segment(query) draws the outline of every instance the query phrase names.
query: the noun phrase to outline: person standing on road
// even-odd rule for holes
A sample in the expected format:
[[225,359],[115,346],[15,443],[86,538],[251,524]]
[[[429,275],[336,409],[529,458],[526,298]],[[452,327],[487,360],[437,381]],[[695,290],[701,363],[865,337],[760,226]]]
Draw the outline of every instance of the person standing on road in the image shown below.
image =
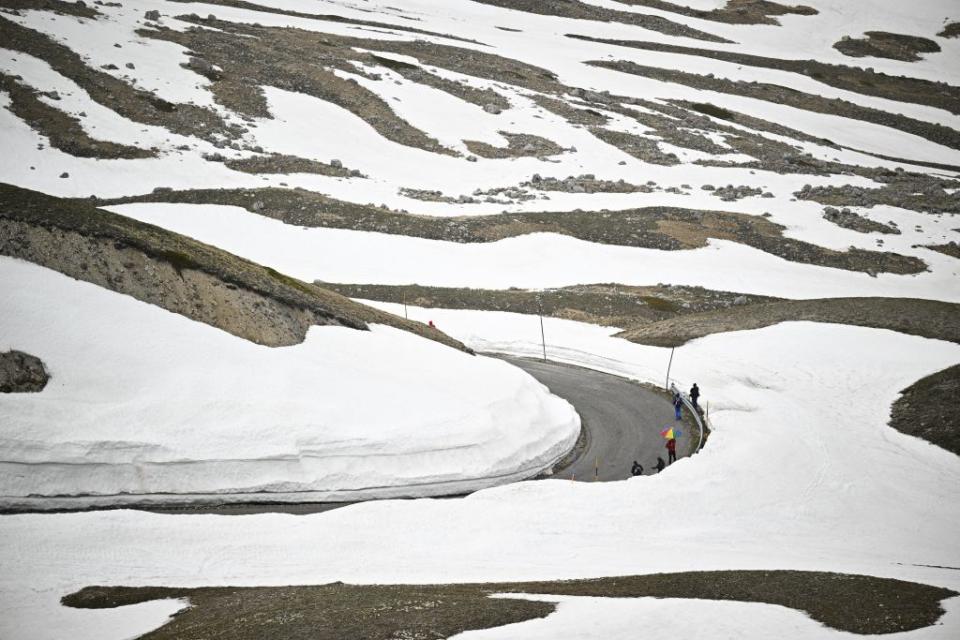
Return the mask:
[[668,464],[672,463],[676,461],[676,439],[672,438],[666,442],[666,448],[668,452]]
[[674,394],[673,404],[675,411],[675,420],[681,420],[682,399],[680,393],[678,392]]
[[692,404],[694,408],[699,410],[698,400],[700,395],[700,391],[697,383],[694,383],[690,391],[689,395],[691,399]]
[[635,476],[643,475],[643,466],[639,462],[635,460],[632,467],[631,472],[632,475]]
[[657,473],[661,472],[666,466],[666,464],[662,458],[662,457],[658,456],[656,465],[655,466]]

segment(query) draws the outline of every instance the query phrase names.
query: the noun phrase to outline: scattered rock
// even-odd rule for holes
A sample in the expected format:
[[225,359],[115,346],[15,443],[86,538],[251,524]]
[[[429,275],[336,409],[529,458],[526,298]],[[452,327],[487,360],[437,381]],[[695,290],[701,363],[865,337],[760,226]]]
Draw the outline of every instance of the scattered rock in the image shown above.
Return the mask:
[[882,223],[871,220],[856,213],[847,208],[837,209],[838,208],[828,206],[823,209],[823,218],[841,227],[864,233],[877,232],[887,234],[901,234],[900,230]]
[[0,393],[40,392],[46,385],[49,377],[41,360],[36,357],[17,350],[0,353]]

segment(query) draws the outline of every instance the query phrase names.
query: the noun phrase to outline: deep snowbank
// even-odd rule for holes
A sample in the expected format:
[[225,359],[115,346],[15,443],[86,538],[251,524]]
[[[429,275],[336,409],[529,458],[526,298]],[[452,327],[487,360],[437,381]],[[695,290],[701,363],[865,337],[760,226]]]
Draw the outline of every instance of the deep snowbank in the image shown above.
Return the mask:
[[[320,584],[337,580],[364,583],[420,583],[565,578],[713,569],[799,569],[871,574],[960,589],[958,571],[940,568],[960,565],[955,533],[960,527],[960,460],[949,452],[886,427],[890,404],[904,385],[960,359],[959,346],[875,329],[808,323],[788,323],[762,329],[709,336],[677,350],[673,375],[702,386],[715,429],[708,446],[697,456],[679,461],[663,474],[614,483],[524,482],[479,492],[461,500],[375,501],[310,516],[267,514],[235,518],[210,515],[161,515],[129,511],[0,517],[0,606],[0,635],[31,638],[81,637],[120,638],[134,635],[86,633],[100,616],[123,615],[123,611],[85,611],[60,607],[60,596],[90,584],[167,585],[183,586]],[[604,328],[547,318],[547,337],[565,342],[568,358],[653,381],[662,379],[668,351],[603,336]],[[489,326],[495,339],[518,353],[535,345],[534,318],[509,314],[449,311],[436,319],[463,339]],[[763,605],[730,605],[729,636],[763,638],[750,630]],[[956,601],[949,601],[945,625],[903,634],[903,638],[955,637],[960,621]],[[576,614],[610,631],[604,609],[582,600]],[[791,616],[808,637],[818,637],[810,621]],[[523,626],[500,632],[501,636],[521,638]],[[639,615],[647,609],[638,602],[624,606]],[[709,604],[692,603],[693,610],[718,610]],[[665,612],[645,624],[665,621]]]
[[174,501],[219,494],[267,492],[276,500],[330,500],[458,492],[532,475],[565,453],[577,438],[580,420],[567,402],[553,396],[530,376],[500,361],[471,356],[401,331],[379,326],[368,333],[339,327],[314,327],[303,344],[284,348],[262,347],[172,313],[20,261],[0,257],[0,292],[5,304],[0,321],[0,349],[23,348],[43,359],[52,377],[43,393],[3,395],[0,401],[0,505],[54,506],[56,501],[23,499],[27,496],[92,496],[81,502]]

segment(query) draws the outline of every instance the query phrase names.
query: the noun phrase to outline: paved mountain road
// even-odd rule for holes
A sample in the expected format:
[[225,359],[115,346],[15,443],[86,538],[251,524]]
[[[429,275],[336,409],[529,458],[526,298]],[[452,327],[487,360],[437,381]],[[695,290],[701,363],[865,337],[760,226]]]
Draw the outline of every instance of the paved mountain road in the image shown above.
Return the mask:
[[[664,427],[682,424],[675,421],[673,408],[667,396],[621,377],[571,365],[522,358],[504,357],[507,361],[527,371],[557,395],[569,401],[582,417],[587,431],[587,446],[571,465],[556,474],[558,478],[590,481],[594,479],[595,465],[599,460],[598,481],[620,480],[629,477],[633,460],[638,460],[648,475],[655,472],[654,466],[658,455],[667,460],[665,442],[659,433]],[[698,435],[683,420],[677,446],[678,457],[685,455],[691,448],[690,437]]]
[[[666,426],[681,424],[682,435],[678,440],[678,457],[685,456],[692,447],[690,438],[698,436],[688,419],[678,424],[674,418],[673,408],[667,396],[621,377],[577,366],[515,357],[497,356],[527,371],[557,395],[568,400],[580,414],[586,429],[586,445],[571,462],[555,474],[555,478],[594,481],[595,465],[599,461],[597,480],[602,481],[620,480],[630,477],[632,462],[636,459],[644,466],[646,475],[653,474],[657,456],[667,457],[660,431]],[[314,503],[249,503],[214,505],[178,505],[145,507],[146,510],[165,513],[240,515],[271,512],[301,515],[326,511],[353,504],[348,502]]]

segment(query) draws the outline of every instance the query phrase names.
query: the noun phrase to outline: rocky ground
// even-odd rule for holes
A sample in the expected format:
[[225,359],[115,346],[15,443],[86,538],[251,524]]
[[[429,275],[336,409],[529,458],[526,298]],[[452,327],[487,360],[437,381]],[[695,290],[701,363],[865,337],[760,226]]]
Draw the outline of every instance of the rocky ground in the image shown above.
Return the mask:
[[922,438],[960,455],[960,404],[956,400],[960,395],[960,364],[929,376],[904,389],[901,396],[894,404],[892,409],[890,425],[902,432]]
[[910,62],[920,60],[922,54],[940,52],[940,46],[934,41],[928,38],[880,31],[867,31],[862,38],[845,37],[832,46],[846,56],[858,58],[863,57],[879,57]]
[[702,288],[661,285],[654,287],[631,287],[609,284],[586,285],[541,291],[460,289],[428,287],[317,283],[347,296],[430,308],[477,309],[533,314],[541,312],[548,316],[624,328],[619,336],[637,343],[665,347],[678,347],[691,340],[718,333],[760,328],[787,321],[827,322],[888,329],[914,335],[960,343],[960,305],[938,301],[897,298],[834,298],[811,300],[787,300],[707,290]]
[[260,344],[280,346],[302,342],[310,326],[333,324],[364,330],[372,322],[398,327],[465,350],[464,346],[436,330],[350,301],[345,297],[289,277],[192,239],[79,202],[72,202],[8,185],[0,185],[0,254],[17,257],[165,308]]
[[0,352],[0,393],[41,392],[50,378],[40,358],[15,350],[5,352]]
[[[876,274],[885,272],[904,274],[922,272],[927,266],[919,257],[853,248],[840,252],[783,236],[783,228],[763,217],[730,212],[689,210],[671,207],[654,207],[621,211],[528,212],[449,218],[409,214],[384,207],[348,203],[308,191],[279,189],[239,190],[220,189],[215,190],[159,191],[139,196],[96,200],[101,205],[140,202],[181,202],[199,204],[230,204],[298,226],[341,228],[411,236],[463,243],[488,242],[539,232],[559,233],[591,242],[668,250],[680,250],[705,246],[709,238],[733,240],[792,261]],[[722,192],[727,197],[743,195],[743,191],[731,186]],[[443,194],[434,194],[433,198],[443,198]]]
[[443,288],[414,285],[400,286],[326,283],[318,281],[318,285],[349,297],[396,303],[428,308],[475,309],[531,314],[542,312],[546,316],[593,323],[604,326],[626,327],[649,322],[656,322],[684,315],[776,300],[768,297],[707,290],[703,288],[665,285],[638,287],[610,284],[583,285],[540,291],[531,291],[519,289],[497,290]]
[[939,600],[956,595],[950,590],[896,580],[856,575],[792,571],[722,571],[714,572],[671,573],[569,581],[434,585],[347,585],[342,583],[314,586],[241,588],[233,587],[186,589],[163,587],[89,587],[62,598],[66,606],[95,609],[110,608],[165,598],[188,598],[191,606],[174,616],[169,623],[144,636],[144,640],[197,640],[224,634],[240,639],[271,637],[279,640],[305,637],[334,640],[346,637],[385,640],[401,638],[446,638],[467,630],[490,628],[547,616],[555,610],[554,603],[489,597],[498,593],[517,593],[629,598],[634,597],[691,598],[771,603],[800,610],[832,629],[861,634],[893,633],[924,627],[936,621],[942,612]]

